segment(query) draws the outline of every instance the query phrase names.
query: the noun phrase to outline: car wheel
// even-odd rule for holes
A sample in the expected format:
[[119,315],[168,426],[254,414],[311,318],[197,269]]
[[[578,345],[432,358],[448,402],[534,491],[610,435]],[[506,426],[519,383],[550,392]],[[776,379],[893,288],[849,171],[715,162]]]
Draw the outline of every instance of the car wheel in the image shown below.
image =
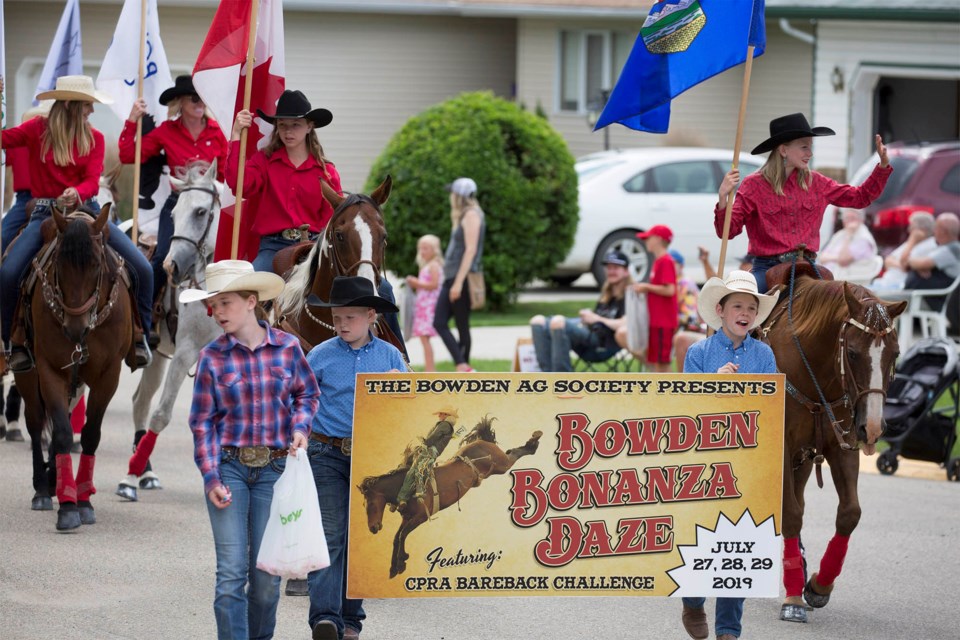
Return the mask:
[[636,231],[622,230],[613,233],[604,239],[600,244],[594,258],[591,270],[597,282],[601,287],[605,280],[605,270],[602,262],[604,257],[609,251],[616,250],[623,252],[628,258],[630,262],[630,273],[633,280],[637,282],[644,281],[648,278],[652,262],[650,254],[646,250],[644,243],[636,237]]
[[575,275],[551,275],[549,278],[550,281],[557,286],[562,287],[569,287],[583,274],[579,274]]

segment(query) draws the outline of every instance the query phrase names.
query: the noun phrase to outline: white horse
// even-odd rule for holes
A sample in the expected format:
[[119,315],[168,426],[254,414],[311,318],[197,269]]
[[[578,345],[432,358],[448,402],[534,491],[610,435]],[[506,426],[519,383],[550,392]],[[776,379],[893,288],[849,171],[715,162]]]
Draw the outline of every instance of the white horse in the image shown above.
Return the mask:
[[[137,434],[135,438],[136,448],[130,460],[127,475],[119,484],[116,494],[128,500],[137,501],[137,486],[146,489],[160,488],[159,479],[148,465],[158,435],[168,425],[177,394],[190,369],[197,363],[201,348],[222,334],[222,330],[207,313],[204,305],[183,305],[176,301],[176,289],[185,285],[191,288],[205,288],[205,268],[213,253],[219,217],[221,187],[215,180],[217,169],[215,160],[212,164],[196,163],[189,167],[182,179],[170,178],[180,197],[173,211],[174,233],[164,267],[175,287],[164,295],[164,312],[176,305],[179,311],[175,345],[164,318],[156,318],[161,338],[157,351],[159,355],[143,373],[133,398],[133,416]],[[163,389],[159,404],[146,423],[152,400],[163,382]],[[166,358],[170,358],[170,366],[166,365]]]

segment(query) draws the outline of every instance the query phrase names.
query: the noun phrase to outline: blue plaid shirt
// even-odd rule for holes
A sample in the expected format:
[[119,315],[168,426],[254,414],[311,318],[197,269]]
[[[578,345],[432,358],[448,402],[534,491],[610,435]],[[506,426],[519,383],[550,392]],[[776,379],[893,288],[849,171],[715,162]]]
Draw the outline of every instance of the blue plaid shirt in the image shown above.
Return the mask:
[[222,446],[246,447],[265,446],[277,449],[288,447],[295,430],[309,436],[309,423],[316,412],[319,390],[297,339],[261,322],[267,332],[265,340],[252,351],[229,334],[225,334],[208,344],[200,353],[189,420],[195,443],[195,461],[202,474],[206,493],[220,483],[219,463]]
[[732,342],[722,330],[705,340],[693,344],[687,352],[683,367],[683,373],[716,373],[719,368],[730,362],[739,365],[738,374],[762,374],[777,373],[775,358],[771,348],[766,344],[747,335],[740,347],[735,349]]
[[307,361],[315,376],[321,392],[319,406],[312,423],[313,432],[336,438],[351,437],[353,432],[353,420],[356,383],[356,374],[386,372],[393,370],[408,371],[400,351],[392,345],[371,334],[369,342],[358,350],[353,349],[339,337],[332,338],[314,347],[307,355]]

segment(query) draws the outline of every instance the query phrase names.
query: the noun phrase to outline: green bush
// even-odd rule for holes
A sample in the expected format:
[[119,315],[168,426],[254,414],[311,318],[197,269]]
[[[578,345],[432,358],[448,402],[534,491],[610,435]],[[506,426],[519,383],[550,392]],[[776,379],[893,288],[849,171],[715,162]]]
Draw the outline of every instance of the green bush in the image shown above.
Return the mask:
[[409,120],[388,144],[374,164],[366,185],[367,192],[375,188],[388,173],[395,184],[384,212],[389,239],[387,252],[389,268],[399,275],[416,273],[415,257],[417,238],[430,232],[439,236],[445,249],[450,235],[449,197],[443,186],[460,176],[472,177],[478,183],[478,199],[487,216],[483,263],[489,306],[495,310],[512,301],[519,287],[532,280],[549,276],[571,247],[578,219],[577,182],[573,159],[562,137],[545,120],[487,92],[466,93],[430,108]]

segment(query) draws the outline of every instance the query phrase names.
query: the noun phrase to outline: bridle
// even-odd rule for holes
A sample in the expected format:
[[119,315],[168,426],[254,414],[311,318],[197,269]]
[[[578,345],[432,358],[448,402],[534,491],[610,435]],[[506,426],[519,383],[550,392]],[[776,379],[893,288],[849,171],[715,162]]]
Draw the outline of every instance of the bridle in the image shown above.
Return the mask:
[[220,201],[219,192],[213,188],[198,186],[191,186],[180,189],[180,193],[188,191],[199,191],[209,194],[212,200],[207,210],[207,217],[205,229],[198,239],[176,234],[171,236],[171,246],[174,241],[185,242],[194,248],[196,256],[193,273],[190,283],[196,286],[199,282],[198,273],[202,271],[205,266],[207,258],[212,251],[207,245],[207,239],[215,216],[216,208]]

